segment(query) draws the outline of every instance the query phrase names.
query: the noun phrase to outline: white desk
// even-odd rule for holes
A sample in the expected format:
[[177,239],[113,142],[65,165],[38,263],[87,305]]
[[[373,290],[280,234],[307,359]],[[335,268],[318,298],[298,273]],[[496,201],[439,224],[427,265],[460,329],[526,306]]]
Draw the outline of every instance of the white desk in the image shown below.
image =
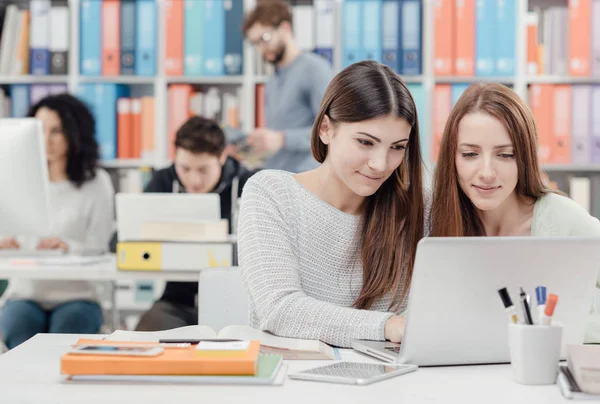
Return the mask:
[[[36,336],[22,345],[0,357],[0,400],[4,403],[26,402],[39,403],[87,403],[91,404],[124,403],[165,403],[174,404],[183,403],[254,402],[263,404],[316,403],[375,403],[379,404],[394,403],[519,403],[536,404],[568,403],[560,393],[557,386],[522,386],[512,381],[510,367],[506,365],[424,368],[412,373],[366,386],[352,386],[291,380],[287,378],[283,386],[235,386],[175,385],[103,383],[71,384],[63,383],[59,368],[61,355],[79,338],[88,336],[43,334]],[[290,361],[288,372],[300,370],[332,362]],[[346,360],[373,362],[370,358],[346,349],[341,356]],[[92,338],[102,338],[97,334]]]
[[196,282],[198,279],[198,273],[201,269],[197,271],[117,271],[116,258],[114,254],[110,254],[109,260],[103,262],[86,265],[69,266],[31,265],[11,265],[9,259],[0,259],[0,279],[18,278],[23,279],[64,280],[114,281],[122,280],[141,279],[161,280],[170,281],[185,281]]
[[50,280],[66,280],[104,281],[110,283],[112,288],[112,317],[113,328],[118,329],[120,322],[118,312],[115,308],[116,300],[115,296],[116,290],[116,283],[120,280],[152,280],[198,282],[200,268],[196,271],[117,271],[116,258],[114,254],[110,254],[109,259],[99,263],[84,265],[65,265],[61,266],[39,265],[12,265],[9,259],[5,258],[0,259],[0,279],[27,279]]

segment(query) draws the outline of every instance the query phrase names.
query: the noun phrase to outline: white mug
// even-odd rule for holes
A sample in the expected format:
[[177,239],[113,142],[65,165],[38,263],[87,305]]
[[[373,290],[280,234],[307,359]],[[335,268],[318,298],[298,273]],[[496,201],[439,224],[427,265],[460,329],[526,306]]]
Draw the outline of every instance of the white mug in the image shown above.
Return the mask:
[[509,345],[513,377],[516,382],[527,385],[532,385],[555,384],[560,357],[562,338],[562,325],[530,325],[509,323]]

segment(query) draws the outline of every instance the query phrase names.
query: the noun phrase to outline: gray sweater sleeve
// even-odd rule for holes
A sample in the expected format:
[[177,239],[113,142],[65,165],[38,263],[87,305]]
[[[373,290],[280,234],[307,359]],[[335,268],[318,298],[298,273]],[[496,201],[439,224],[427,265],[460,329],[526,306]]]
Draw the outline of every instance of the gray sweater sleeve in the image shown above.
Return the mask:
[[[310,287],[317,280],[304,278],[302,283],[306,285],[306,291],[302,286],[299,274],[300,257],[307,254],[318,255],[319,251],[303,251],[294,247],[294,230],[289,215],[298,213],[291,209],[288,191],[285,182],[259,174],[248,181],[245,186],[239,220],[238,242],[239,246],[239,259],[243,281],[249,294],[249,298],[259,320],[260,329],[285,337],[304,339],[316,339],[335,346],[350,347],[353,339],[384,340],[384,327],[387,320],[393,313],[342,307],[310,297]],[[333,281],[328,285],[318,285],[329,288],[332,294],[351,293],[340,289],[340,285]],[[323,241],[323,246],[327,246],[327,237],[335,237],[335,234],[314,234]],[[311,228],[311,221],[319,220],[318,217],[303,217],[302,221],[308,221],[303,228]],[[311,268],[315,275],[321,268]],[[332,273],[329,277],[334,280],[338,274]]]
[[[315,64],[309,75],[303,75],[303,84],[306,89],[308,102],[314,118],[318,114],[321,102],[327,87],[332,77],[331,69],[324,63]],[[304,127],[300,128],[286,129],[282,130],[284,137],[284,149],[287,150],[311,152],[311,137],[312,125]]]

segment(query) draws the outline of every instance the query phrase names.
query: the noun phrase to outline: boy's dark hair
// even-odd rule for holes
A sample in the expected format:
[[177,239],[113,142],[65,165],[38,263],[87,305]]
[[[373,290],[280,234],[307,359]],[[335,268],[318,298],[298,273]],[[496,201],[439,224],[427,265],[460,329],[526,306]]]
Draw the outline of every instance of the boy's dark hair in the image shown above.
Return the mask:
[[221,156],[226,146],[225,135],[218,123],[213,120],[204,118],[199,116],[193,116],[186,121],[179,129],[176,134],[175,143],[175,147],[184,149],[195,154],[202,153],[207,153],[219,157]]
[[97,163],[99,156],[99,147],[95,137],[95,119],[86,105],[72,94],[64,93],[56,95],[47,96],[31,107],[28,113],[28,117],[34,117],[40,108],[47,108],[57,113],[60,119],[63,133],[68,143],[67,164],[67,177],[76,187],[80,187],[84,182],[95,178]]
[[257,6],[251,11],[247,15],[244,20],[243,27],[243,32],[246,36],[247,31],[256,23],[266,26],[278,27],[282,22],[287,21],[292,27],[293,19],[289,4],[283,0],[259,0]]

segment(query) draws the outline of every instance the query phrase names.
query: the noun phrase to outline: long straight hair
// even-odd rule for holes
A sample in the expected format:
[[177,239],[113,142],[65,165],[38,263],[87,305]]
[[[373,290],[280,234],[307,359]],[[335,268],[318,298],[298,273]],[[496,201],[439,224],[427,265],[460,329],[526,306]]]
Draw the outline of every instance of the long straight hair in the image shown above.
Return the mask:
[[504,125],[511,139],[518,171],[516,190],[516,197],[523,201],[529,198],[537,199],[549,192],[544,183],[538,160],[537,147],[537,128],[530,110],[517,94],[502,84],[474,83],[464,92],[452,110],[446,123],[434,175],[434,189],[431,213],[431,236],[446,237],[475,236],[484,236],[485,232],[482,222],[474,205],[460,187],[456,167],[456,159],[458,144],[458,130],[460,121],[469,113],[483,112],[497,119]]
[[412,275],[417,245],[424,233],[424,205],[422,183],[422,160],[420,148],[418,118],[415,103],[408,89],[399,76],[386,66],[372,61],[364,61],[349,66],[333,78],[326,91],[312,129],[311,147],[313,155],[318,162],[323,163],[327,156],[328,146],[321,141],[319,133],[324,116],[328,117],[334,128],[338,123],[354,123],[391,115],[404,119],[412,126],[405,157],[400,165],[372,196],[367,197],[363,207],[360,231],[362,246],[363,285],[354,307],[367,310],[379,299],[391,291],[395,293],[391,307],[398,308],[408,292]]

